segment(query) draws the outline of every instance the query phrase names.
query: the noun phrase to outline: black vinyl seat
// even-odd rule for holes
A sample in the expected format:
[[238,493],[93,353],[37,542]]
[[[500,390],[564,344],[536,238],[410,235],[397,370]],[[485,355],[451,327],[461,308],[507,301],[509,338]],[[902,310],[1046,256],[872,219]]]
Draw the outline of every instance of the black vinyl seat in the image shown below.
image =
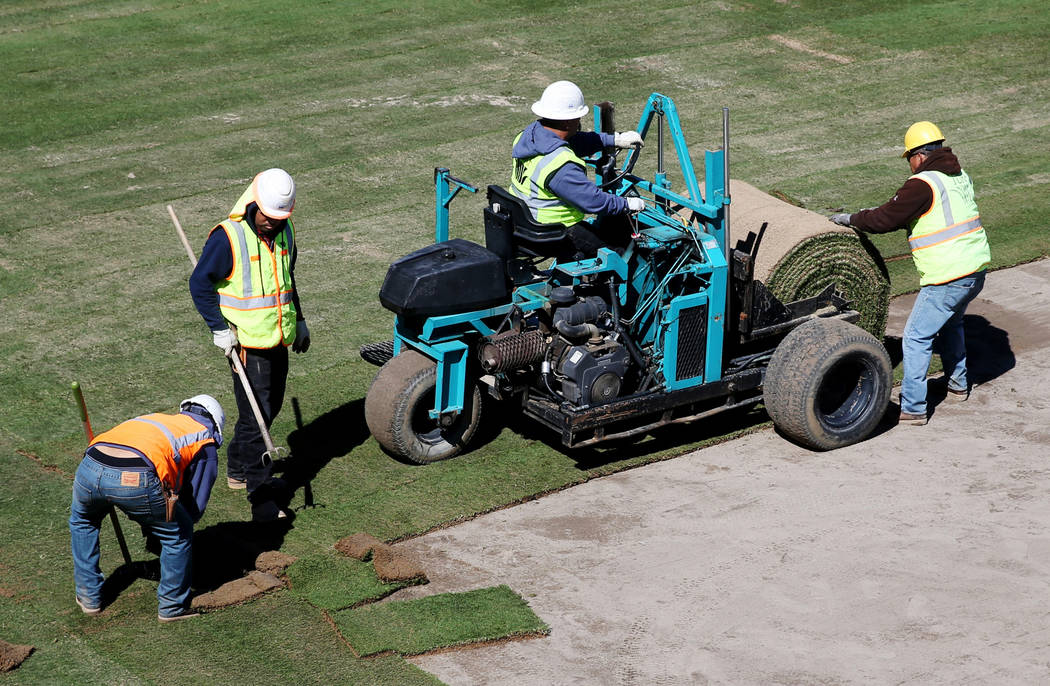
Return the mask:
[[540,224],[534,220],[525,202],[500,186],[489,185],[487,191],[488,204],[484,211],[485,239],[487,248],[506,261],[508,274],[515,283],[524,283],[534,281],[541,276],[536,270],[536,264],[548,258],[564,258],[574,252],[566,227],[562,225]]

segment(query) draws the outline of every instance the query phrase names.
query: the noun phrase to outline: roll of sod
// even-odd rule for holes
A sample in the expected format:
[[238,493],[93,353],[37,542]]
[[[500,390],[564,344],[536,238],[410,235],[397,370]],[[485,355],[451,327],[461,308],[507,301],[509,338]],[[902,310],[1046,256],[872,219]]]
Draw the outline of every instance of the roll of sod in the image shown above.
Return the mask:
[[850,229],[833,224],[824,216],[773,197],[742,181],[732,180],[731,239],[737,247],[766,224],[758,249],[755,266],[755,278],[763,282],[778,299],[785,303],[817,295],[832,283],[861,315],[858,324],[881,340],[884,335],[889,304],[890,287],[888,273],[882,257],[866,237]]

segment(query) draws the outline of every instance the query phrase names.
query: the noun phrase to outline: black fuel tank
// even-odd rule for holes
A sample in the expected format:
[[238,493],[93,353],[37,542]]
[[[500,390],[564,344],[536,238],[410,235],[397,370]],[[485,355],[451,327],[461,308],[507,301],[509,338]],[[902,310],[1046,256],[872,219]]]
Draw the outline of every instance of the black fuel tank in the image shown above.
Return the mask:
[[422,317],[462,313],[491,307],[509,302],[511,295],[504,262],[496,254],[477,244],[463,239],[452,239],[417,250],[397,260],[390,266],[380,291],[380,300],[383,306],[397,314],[409,317]]

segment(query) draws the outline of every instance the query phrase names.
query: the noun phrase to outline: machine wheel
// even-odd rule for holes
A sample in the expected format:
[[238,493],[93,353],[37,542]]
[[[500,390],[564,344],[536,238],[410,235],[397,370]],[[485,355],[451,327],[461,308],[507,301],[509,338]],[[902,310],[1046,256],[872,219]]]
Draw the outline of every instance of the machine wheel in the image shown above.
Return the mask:
[[453,457],[461,451],[474,435],[479,425],[481,410],[481,393],[476,383],[471,383],[466,392],[464,409],[449,426],[442,426],[428,415],[433,407],[437,373],[436,362],[416,351],[406,350],[384,364],[372,382],[365,400],[365,419],[371,433],[386,450],[415,464],[425,464]]
[[874,430],[886,410],[891,390],[891,367],[889,357],[881,343],[866,331],[843,320],[819,319],[805,323],[789,333],[775,350],[768,367],[763,389],[766,408],[776,427],[790,438],[807,447],[819,450],[829,450],[849,445],[864,439]]

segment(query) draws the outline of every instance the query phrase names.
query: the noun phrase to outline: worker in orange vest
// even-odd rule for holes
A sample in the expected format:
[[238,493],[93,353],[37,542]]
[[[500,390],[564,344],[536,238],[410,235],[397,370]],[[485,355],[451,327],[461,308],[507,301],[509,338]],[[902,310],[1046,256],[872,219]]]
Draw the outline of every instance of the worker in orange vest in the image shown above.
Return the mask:
[[217,473],[217,447],[221,446],[225,415],[219,403],[209,395],[199,395],[181,402],[179,414],[147,414],[128,420],[93,438],[75,474],[71,512],[69,521],[77,604],[85,614],[94,615],[101,611],[103,577],[99,564],[99,533],[102,520],[114,505],[160,542],[160,579],[158,587],[158,620],[165,623],[199,615],[190,609],[193,527],[204,513]]

